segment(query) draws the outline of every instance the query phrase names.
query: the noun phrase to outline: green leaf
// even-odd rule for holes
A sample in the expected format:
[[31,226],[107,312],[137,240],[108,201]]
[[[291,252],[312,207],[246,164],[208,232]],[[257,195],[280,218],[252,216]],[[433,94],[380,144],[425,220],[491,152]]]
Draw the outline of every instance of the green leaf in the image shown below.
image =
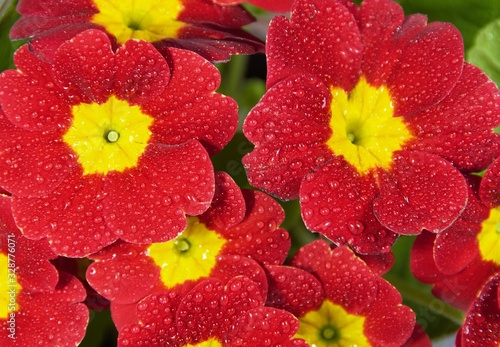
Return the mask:
[[467,55],[467,60],[480,68],[498,85],[500,85],[500,18],[498,18],[481,29],[476,36],[474,44],[469,51]]
[[16,5],[16,1],[7,1],[0,3],[0,72],[10,68],[13,68],[14,66],[12,59],[13,52],[21,45],[25,42],[23,41],[19,41],[13,44],[10,40],[9,35],[10,29],[19,16],[15,10]]
[[466,50],[471,46],[478,31],[482,28],[484,24],[492,21],[500,16],[500,1],[496,0],[400,0],[398,1],[403,7],[406,14],[415,13],[422,13],[427,15],[430,21],[443,21],[453,23],[462,33]]

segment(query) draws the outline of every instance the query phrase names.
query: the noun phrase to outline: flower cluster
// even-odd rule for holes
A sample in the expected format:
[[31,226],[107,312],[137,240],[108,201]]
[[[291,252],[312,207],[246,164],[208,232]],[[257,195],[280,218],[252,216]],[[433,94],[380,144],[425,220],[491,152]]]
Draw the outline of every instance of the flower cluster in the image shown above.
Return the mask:
[[[109,309],[118,334],[117,346],[159,346],[390,347],[431,346],[431,341],[396,287],[383,278],[395,263],[392,247],[398,238],[417,234],[411,250],[411,271],[417,279],[432,286],[436,297],[466,313],[456,337],[456,346],[500,346],[500,135],[493,130],[500,125],[500,90],[480,69],[464,61],[464,47],[460,31],[449,23],[429,22],[423,14],[405,15],[402,7],[392,0],[312,0],[248,1],[261,9],[290,15],[272,17],[265,44],[243,27],[256,19],[239,0],[40,0],[19,0],[17,10],[21,16],[9,32],[12,39],[28,39],[12,56],[16,68],[0,73],[0,304],[1,345],[76,346],[83,340],[91,311]],[[267,63],[266,91],[247,115],[238,114],[238,102],[220,92],[221,73],[214,63],[229,61],[232,55],[266,53]],[[214,164],[240,129],[253,146],[241,159],[251,187],[240,184]],[[291,212],[276,200],[294,200],[308,234],[298,236],[294,225],[281,226]]]

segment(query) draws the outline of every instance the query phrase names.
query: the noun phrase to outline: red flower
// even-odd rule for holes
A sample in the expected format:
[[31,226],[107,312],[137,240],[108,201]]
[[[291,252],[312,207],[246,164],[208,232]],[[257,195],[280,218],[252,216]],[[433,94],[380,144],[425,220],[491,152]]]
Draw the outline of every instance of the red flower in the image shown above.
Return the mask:
[[415,315],[409,308],[401,304],[401,297],[395,288],[376,274],[348,248],[342,247],[331,249],[325,240],[317,240],[301,248],[292,260],[293,267],[281,266],[268,266],[269,274],[269,293],[267,305],[287,310],[299,318],[300,326],[296,336],[305,340],[312,346],[346,345],[369,346],[402,346],[412,335],[415,325]]
[[237,124],[237,107],[233,100],[214,92],[218,86],[220,75],[215,67],[195,53],[171,48],[167,61],[147,42],[131,40],[113,53],[107,36],[101,31],[89,30],[62,45],[57,51],[51,65],[39,60],[24,46],[14,55],[18,70],[10,70],[0,74],[0,104],[5,115],[0,113],[0,131],[2,139],[0,146],[0,185],[13,194],[13,215],[26,237],[33,239],[48,237],[53,249],[60,255],[82,257],[99,250],[120,238],[133,243],[163,242],[177,236],[187,225],[185,215],[199,215],[207,209],[214,193],[213,169],[209,156],[223,147],[234,134]]
[[117,1],[89,0],[20,0],[16,10],[23,16],[14,25],[10,34],[12,39],[31,38],[29,47],[45,60],[51,61],[56,50],[60,45],[84,30],[94,28],[106,31],[114,45],[124,43],[129,39],[138,39],[152,42],[159,51],[166,56],[170,55],[168,47],[176,47],[194,51],[211,61],[224,61],[229,59],[231,54],[251,54],[264,49],[260,40],[244,31],[240,27],[253,22],[254,18],[240,6],[218,6],[210,0],[169,0],[155,1],[147,0],[136,2],[131,0]]
[[73,346],[79,343],[84,337],[89,315],[88,309],[81,302],[85,299],[86,293],[81,283],[74,277],[63,272],[59,273],[49,260],[58,257],[50,248],[46,240],[34,241],[23,237],[14,222],[10,209],[10,198],[0,197],[0,257],[0,274],[2,279],[0,283],[0,327],[3,331],[0,335],[0,346],[25,346],[44,345]]
[[199,282],[209,277],[213,277],[226,281],[237,275],[244,275],[259,285],[265,295],[267,284],[265,273],[257,261],[263,264],[280,264],[284,262],[290,246],[290,240],[286,231],[277,227],[284,220],[284,213],[280,205],[271,198],[260,192],[248,190],[241,190],[226,173],[218,173],[216,194],[210,208],[203,214],[198,217],[190,217],[187,229],[170,242],[136,245],[121,242],[110,246],[90,257],[96,260],[87,270],[87,278],[92,287],[115,304],[125,304],[136,303],[147,295],[159,291],[174,290],[178,293],[185,293],[193,288]]
[[213,2],[219,5],[231,5],[240,4],[244,2],[247,2],[261,8],[269,11],[282,13],[289,12],[291,7],[294,0],[276,0],[272,1],[260,0],[213,0]]
[[216,279],[207,279],[201,282],[182,298],[177,298],[175,294],[165,292],[149,296],[139,303],[137,310],[138,317],[137,322],[124,327],[119,332],[118,346],[170,346],[174,347],[189,346],[249,346],[273,346],[278,347],[307,346],[304,342],[298,339],[292,339],[293,334],[297,331],[298,321],[288,312],[264,306],[264,299],[257,284],[242,275],[231,279],[226,283]]
[[390,0],[365,0],[360,7],[347,0],[298,0],[293,5],[291,18],[276,17],[270,25],[267,43],[268,73],[266,94],[245,120],[243,131],[256,148],[243,159],[251,184],[283,199],[300,198],[302,216],[307,227],[328,237],[338,245],[348,244],[361,253],[387,252],[398,234],[418,234],[424,229],[436,232],[444,230],[459,216],[466,204],[467,186],[459,170],[468,172],[484,169],[499,153],[499,137],[492,130],[500,121],[499,93],[494,83],[476,68],[464,62],[462,39],[457,29],[446,23],[427,24],[423,15],[404,16],[401,6]]
[[500,272],[493,276],[487,281],[467,312],[465,320],[457,335],[456,342],[456,347],[476,346],[487,347],[498,347],[500,343]]
[[418,236],[412,249],[411,268],[415,276],[422,281],[433,285],[433,293],[441,299],[461,309],[466,310],[472,302],[488,278],[494,273],[500,270],[500,208],[499,194],[500,190],[500,159],[497,159],[488,169],[483,178],[471,175],[467,177],[469,184],[469,194],[467,207],[458,220],[447,229],[438,235],[427,233]]

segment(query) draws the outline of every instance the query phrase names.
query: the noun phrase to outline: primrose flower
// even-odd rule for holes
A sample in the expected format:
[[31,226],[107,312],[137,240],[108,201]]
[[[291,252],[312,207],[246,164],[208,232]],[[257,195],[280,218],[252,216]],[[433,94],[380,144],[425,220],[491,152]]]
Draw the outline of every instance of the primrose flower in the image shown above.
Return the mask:
[[284,220],[284,213],[280,205],[270,197],[258,191],[246,190],[241,191],[229,175],[221,172],[216,174],[216,192],[211,207],[203,214],[197,217],[189,217],[187,228],[174,239],[163,243],[145,244],[138,245],[121,242],[114,244],[91,256],[96,261],[87,268],[87,279],[93,288],[115,304],[127,304],[136,303],[147,295],[158,291],[173,290],[179,293],[186,293],[202,280],[213,277],[226,281],[237,275],[244,275],[264,289],[263,296],[267,290],[267,279],[264,271],[259,264],[280,264],[285,261],[290,245],[290,240],[287,232],[277,227]]
[[396,289],[378,275],[372,272],[369,267],[348,248],[344,246],[332,249],[325,240],[317,240],[301,248],[293,258],[290,266],[267,266],[269,279],[269,292],[267,305],[287,310],[292,313],[299,319],[300,325],[295,337],[303,339],[312,346],[322,347],[333,346],[403,346],[413,334],[415,323],[415,316],[411,309],[401,304],[402,298]]
[[14,218],[26,237],[33,239],[47,237],[53,249],[60,255],[80,257],[96,252],[120,238],[133,243],[164,242],[177,236],[187,225],[185,214],[198,216],[208,208],[214,193],[214,172],[209,156],[222,148],[234,134],[237,124],[237,107],[234,100],[214,92],[220,81],[219,72],[212,64],[193,52],[171,48],[168,61],[148,42],[130,40],[113,53],[108,37],[99,30],[88,30],[60,46],[51,65],[36,58],[25,45],[16,52],[15,60],[18,70],[5,71],[0,76],[0,104],[5,115],[0,112],[0,131],[2,140],[0,144],[0,185],[11,193]]
[[456,347],[476,346],[487,347],[496,347],[500,346],[500,271],[488,280],[468,310],[464,323],[457,333],[456,343]]
[[289,12],[291,8],[292,4],[294,0],[276,0],[272,1],[260,0],[213,0],[214,3],[225,6],[230,5],[240,4],[244,2],[247,2],[251,4],[266,10],[274,12],[282,13]]
[[55,345],[62,346],[76,345],[83,339],[89,318],[89,311],[82,302],[86,296],[83,286],[76,278],[63,272],[59,272],[49,261],[57,256],[50,248],[47,240],[32,241],[24,237],[16,226],[11,213],[10,198],[0,196],[0,268],[0,327],[3,331],[0,335],[0,346],[31,346],[38,345],[51,346]]
[[262,296],[257,284],[243,276],[237,276],[226,282],[215,278],[205,279],[184,296],[180,298],[171,293],[165,292],[151,295],[142,300],[137,307],[138,318],[136,322],[126,326],[119,330],[118,346],[170,346],[175,347],[202,346],[222,347],[245,346],[273,346],[277,347],[308,346],[301,340],[292,338],[297,330],[298,324],[296,318],[288,312],[264,306],[265,296]]
[[240,28],[254,21],[253,17],[240,6],[220,6],[209,0],[163,0],[159,1],[147,0],[140,1],[126,0],[20,0],[16,9],[22,16],[13,26],[10,33],[11,39],[21,39],[30,38],[30,48],[44,60],[51,61],[58,46],[83,31],[89,29],[99,29],[106,32],[114,45],[124,44],[129,39],[144,40],[150,42],[165,56],[169,55],[169,47],[173,47],[191,50],[212,61],[228,61],[231,54],[252,54],[263,50],[263,42]]
[[418,234],[424,229],[438,233],[448,227],[463,211],[467,198],[467,185],[459,170],[466,172],[483,170],[499,155],[499,136],[491,130],[500,123],[499,90],[480,70],[463,61],[463,45],[459,30],[447,23],[428,23],[423,15],[404,16],[402,8],[392,0],[365,0],[359,7],[350,1],[330,0],[297,0],[293,5],[290,19],[278,16],[271,22],[266,45],[268,65],[267,92],[246,118],[243,128],[245,135],[256,147],[242,159],[251,184],[284,200],[300,198],[301,214],[308,229],[321,233],[339,245],[347,244],[360,253],[388,252],[397,234]]
[[418,236],[412,248],[411,269],[416,278],[424,282],[433,284],[433,293],[441,299],[463,310],[467,309],[475,298],[477,294],[489,277],[500,270],[500,205],[500,159],[497,159],[487,170],[482,178],[471,175],[467,177],[469,184],[469,195],[467,207],[457,221],[452,224],[448,229],[437,235],[426,232]]

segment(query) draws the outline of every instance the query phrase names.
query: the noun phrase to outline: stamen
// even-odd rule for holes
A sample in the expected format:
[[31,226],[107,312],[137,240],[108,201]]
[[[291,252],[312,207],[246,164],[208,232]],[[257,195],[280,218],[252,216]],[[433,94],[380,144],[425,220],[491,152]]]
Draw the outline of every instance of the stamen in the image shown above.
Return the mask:
[[189,241],[185,238],[181,238],[176,240],[175,239],[174,246],[175,250],[179,253],[184,253],[188,251],[190,249],[191,245]]
[[113,130],[109,131],[108,131],[105,136],[107,142],[112,143],[113,143],[119,140],[120,135],[119,133]]

